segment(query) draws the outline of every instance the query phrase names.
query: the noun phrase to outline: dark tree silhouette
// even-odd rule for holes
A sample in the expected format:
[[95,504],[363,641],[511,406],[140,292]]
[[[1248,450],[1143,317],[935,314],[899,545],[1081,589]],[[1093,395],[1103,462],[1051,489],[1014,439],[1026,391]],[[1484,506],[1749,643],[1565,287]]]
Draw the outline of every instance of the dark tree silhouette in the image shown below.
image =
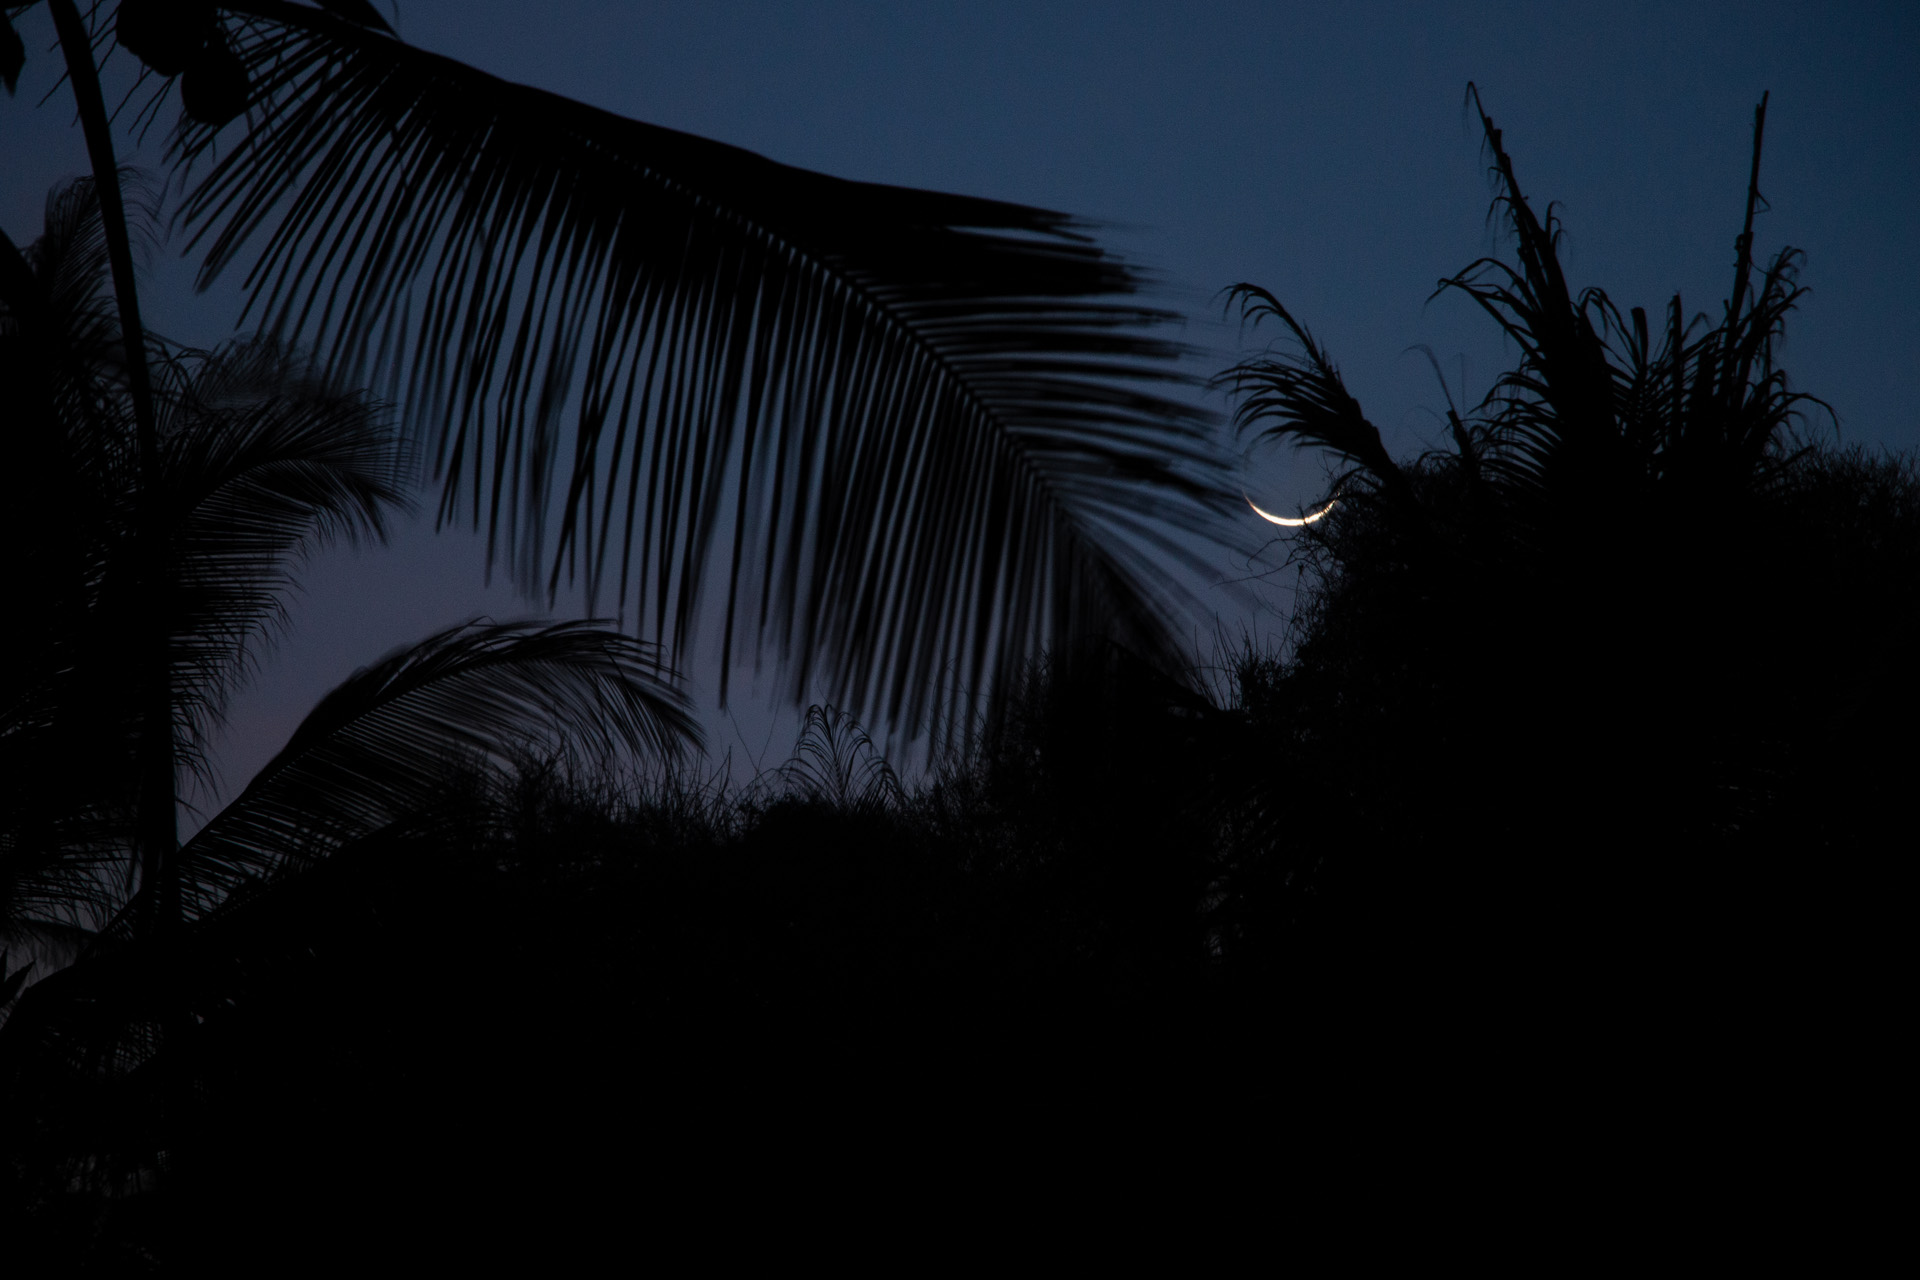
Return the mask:
[[[1224,759],[1241,825],[1219,916],[1228,953],[1328,992],[1343,1033],[1433,1045],[1449,1088],[1507,1090],[1500,1105],[1601,1090],[1592,1117],[1627,1127],[1671,1122],[1702,1079],[1738,1079],[1698,1110],[1715,1143],[1740,1143],[1738,1112],[1797,1071],[1835,1086],[1834,1062],[1865,1063],[1865,1009],[1885,997],[1892,929],[1882,891],[1897,875],[1883,857],[1902,825],[1884,732],[1917,709],[1887,646],[1915,635],[1913,469],[1823,447],[1804,417],[1826,406],[1792,389],[1774,356],[1799,291],[1793,250],[1754,266],[1765,98],[1755,116],[1754,163],[1728,298],[1716,320],[1689,319],[1676,297],[1663,324],[1568,283],[1556,255],[1556,224],[1528,204],[1499,130],[1481,113],[1500,215],[1518,261],[1484,260],[1439,285],[1473,298],[1517,345],[1519,362],[1476,408],[1450,413],[1451,447],[1396,463],[1325,353],[1276,298],[1249,285],[1235,291],[1250,319],[1278,319],[1297,351],[1253,357],[1227,373],[1242,427],[1328,451],[1350,464],[1333,485],[1334,508],[1292,544],[1307,587],[1287,652],[1243,665],[1243,702]],[[1523,1052],[1560,1064],[1519,1082],[1487,1064]],[[1819,1061],[1779,1040],[1846,1047]],[[1633,1065],[1652,1052],[1671,1067],[1653,1073]]]

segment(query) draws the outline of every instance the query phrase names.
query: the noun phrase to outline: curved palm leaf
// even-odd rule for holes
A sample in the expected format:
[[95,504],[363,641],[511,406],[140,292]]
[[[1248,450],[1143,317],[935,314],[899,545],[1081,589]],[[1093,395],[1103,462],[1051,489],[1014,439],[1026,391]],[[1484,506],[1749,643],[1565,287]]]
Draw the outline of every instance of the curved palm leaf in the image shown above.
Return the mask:
[[182,847],[176,865],[183,918],[199,919],[230,898],[237,888],[308,867],[343,846],[427,811],[477,768],[510,766],[515,751],[554,736],[605,751],[630,750],[672,759],[701,739],[684,694],[671,684],[654,647],[588,622],[470,624],[445,631],[360,671],[324,698],[281,751],[237,798]]
[[1270,317],[1286,328],[1300,349],[1298,355],[1256,357],[1237,364],[1214,381],[1238,399],[1233,422],[1239,431],[1257,430],[1262,437],[1291,441],[1298,448],[1321,448],[1356,467],[1336,482],[1336,491],[1362,475],[1373,485],[1396,491],[1404,487],[1405,479],[1386,449],[1378,428],[1367,418],[1326,351],[1316,343],[1312,335],[1267,289],[1243,282],[1227,290],[1227,307],[1240,303],[1243,323],[1251,327]]
[[1169,651],[1166,521],[1199,528],[1222,489],[1201,413],[1154,389],[1179,380],[1166,363],[1179,349],[1147,331],[1167,314],[1119,301],[1138,281],[1064,216],[1013,204],[833,179],[497,79],[326,12],[277,0],[222,5],[252,86],[243,136],[186,124],[175,153],[185,169],[207,160],[183,207],[212,279],[264,235],[247,283],[272,330],[319,339],[351,381],[383,368],[445,481],[441,514],[483,522],[525,586],[582,576],[591,595],[615,585],[634,626],[683,654],[715,559],[725,560],[722,689],[735,652],[777,648],[797,695],[823,677],[842,702],[918,726],[930,716],[972,713],[956,701],[1050,639],[1110,624],[1141,650]]

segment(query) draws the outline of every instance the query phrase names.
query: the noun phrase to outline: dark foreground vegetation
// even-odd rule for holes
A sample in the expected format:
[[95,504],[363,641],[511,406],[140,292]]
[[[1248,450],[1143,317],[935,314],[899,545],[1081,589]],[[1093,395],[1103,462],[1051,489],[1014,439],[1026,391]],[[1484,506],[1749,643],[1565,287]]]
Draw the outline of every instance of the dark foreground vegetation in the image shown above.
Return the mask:
[[[868,1224],[991,1238],[1025,1220],[1197,1198],[1241,1211],[1314,1170],[1365,1180],[1378,1151],[1429,1152],[1443,1168],[1578,1157],[1569,1186],[1590,1188],[1651,1143],[1715,1168],[1754,1161],[1730,1186],[1835,1152],[1871,1124],[1904,1052],[1883,1013],[1903,981],[1896,889],[1905,760],[1876,726],[1914,708],[1899,674],[1920,607],[1883,580],[1920,581],[1920,487],[1910,467],[1840,453],[1802,462],[1788,566],[1826,587],[1780,638],[1812,659],[1770,679],[1767,732],[1686,748],[1699,705],[1613,684],[1607,709],[1542,712],[1534,700],[1589,696],[1521,670],[1393,692],[1319,649],[1357,584],[1334,575],[1295,656],[1234,655],[1207,696],[1101,647],[1036,669],[990,744],[925,787],[902,790],[848,719],[817,710],[788,768],[740,792],[687,773],[619,780],[555,757],[528,760],[504,783],[486,776],[297,877],[250,891],[169,942],[105,950],[45,982],[5,1029],[8,1236],[16,1255],[111,1268],[283,1256],[350,1264],[374,1242],[438,1261],[582,1258],[636,1234],[756,1255],[845,1242]],[[1650,1196],[1689,1185],[1692,1166],[1642,1172]],[[1430,708],[1452,698],[1480,700],[1485,718],[1462,726]],[[1678,656],[1717,699],[1715,665]]]
[[[1920,613],[1920,479],[1910,461],[1839,448],[1775,362],[1798,259],[1753,257],[1763,105],[1733,284],[1718,318],[1648,315],[1570,288],[1491,119],[1481,116],[1512,261],[1486,259],[1452,280],[1514,339],[1519,363],[1480,405],[1450,412],[1450,448],[1396,461],[1305,326],[1252,285],[1236,297],[1289,342],[1224,374],[1241,426],[1322,450],[1342,465],[1323,513],[1291,536],[1302,589],[1290,633],[1193,672],[1170,658],[1137,563],[1077,541],[973,564],[1013,594],[912,607],[884,624],[906,650],[861,638],[859,600],[962,548],[931,541],[860,588],[861,528],[885,508],[810,507],[840,547],[812,569],[847,588],[798,647],[902,715],[949,632],[970,630],[987,706],[928,780],[903,786],[850,716],[817,707],[785,768],[732,792],[688,764],[695,728],[659,649],[587,624],[461,627],[389,656],[334,691],[239,798],[183,843],[173,817],[226,693],[267,631],[297,554],[330,535],[375,535],[405,476],[381,408],[269,339],[192,353],[139,331],[122,202],[95,85],[77,83],[96,173],[56,195],[37,243],[0,242],[0,372],[27,467],[7,472],[7,542],[35,602],[0,669],[0,892],[0,1240],[21,1274],[512,1259],[568,1268],[598,1249],[781,1253],[921,1225],[924,1242],[1065,1217],[1084,1203],[1270,1210],[1291,1177],[1372,1189],[1382,1164],[1427,1157],[1441,1183],[1492,1165],[1550,1171],[1566,1197],[1588,1199],[1624,1165],[1656,1201],[1705,1176],[1755,1191],[1789,1164],[1829,1164],[1898,1080],[1905,841]],[[1010,449],[1040,431],[1020,408],[1074,395],[1075,469],[1200,500],[1207,485],[1138,459],[1156,401],[1095,393],[1066,360],[975,425]],[[315,48],[375,76],[462,76],[331,10],[253,5],[238,77]],[[978,304],[927,246],[891,258],[936,322]],[[1039,265],[1051,214],[928,197],[957,223],[991,214],[1033,234],[1001,244],[1011,276]],[[1092,307],[1047,333],[1010,322],[966,340],[1068,352],[1116,315]],[[1034,292],[1092,296],[1126,281],[1065,250]],[[78,81],[93,68],[76,8],[51,0]],[[188,32],[200,68],[242,57],[205,24]],[[156,71],[168,51],[135,22],[119,32]],[[1168,450],[1192,462],[1191,414],[1167,428]],[[759,182],[816,183],[727,152]],[[1004,514],[1005,476],[963,496]],[[642,505],[701,496],[668,481]],[[878,414],[855,433],[914,432]],[[919,600],[964,592],[962,568]]]
[[[870,1220],[937,1233],[976,1216],[975,1239],[1094,1204],[1258,1201],[1314,1168],[1364,1180],[1374,1150],[1434,1151],[1441,1166],[1578,1158],[1569,1186],[1591,1188],[1650,1145],[1700,1163],[1640,1175],[1647,1195],[1678,1194],[1711,1167],[1719,1196],[1846,1150],[1876,1124],[1907,1057],[1890,1019],[1907,971],[1900,888],[1911,755],[1884,730],[1917,710],[1904,667],[1920,628],[1920,478],[1903,462],[1823,451],[1799,458],[1780,496],[1768,569],[1711,588],[1716,624],[1656,626],[1625,672],[1590,668],[1602,639],[1560,632],[1568,659],[1502,648],[1493,629],[1390,646],[1401,662],[1359,663],[1378,606],[1368,583],[1332,558],[1292,653],[1232,655],[1211,678],[1212,698],[1099,645],[1035,669],[989,744],[924,787],[903,790],[844,716],[814,712],[793,763],[735,793],[692,772],[620,780],[550,755],[452,790],[442,805],[236,899],[172,941],[101,952],[44,983],[5,1029],[8,1237],[17,1255],[116,1268],[299,1255],[348,1264],[377,1239],[441,1261],[582,1257],[637,1233],[759,1255],[844,1240]],[[1318,553],[1364,558],[1376,527],[1333,526]],[[1632,590],[1615,606],[1629,613],[1694,607]],[[1771,619],[1764,653],[1729,646],[1760,613]],[[1427,501],[1445,503],[1444,467],[1408,473]]]

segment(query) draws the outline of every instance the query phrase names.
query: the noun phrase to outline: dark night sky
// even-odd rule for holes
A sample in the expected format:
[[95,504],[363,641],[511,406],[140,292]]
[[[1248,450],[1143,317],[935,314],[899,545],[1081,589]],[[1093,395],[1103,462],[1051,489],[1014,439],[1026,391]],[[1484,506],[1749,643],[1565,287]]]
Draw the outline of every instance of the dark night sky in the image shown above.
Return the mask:
[[[507,77],[838,176],[974,193],[1058,208],[1113,224],[1106,240],[1158,274],[1161,301],[1189,313],[1188,340],[1218,350],[1203,372],[1230,363],[1238,340],[1209,299],[1239,279],[1269,286],[1323,339],[1397,453],[1437,440],[1439,390],[1411,344],[1428,343],[1475,400],[1510,358],[1486,321],[1455,297],[1427,302],[1435,282],[1491,249],[1481,143],[1462,104],[1467,81],[1477,81],[1532,198],[1562,203],[1572,279],[1653,311],[1680,289],[1690,310],[1716,310],[1728,287],[1757,99],[1771,89],[1758,249],[1803,248],[1811,296],[1791,322],[1785,362],[1800,387],[1832,402],[1844,439],[1905,449],[1920,445],[1920,237],[1914,236],[1920,165],[1920,11],[1907,4],[1602,5],[965,3],[651,4],[413,0],[399,14],[403,37]],[[289,633],[233,707],[226,787],[241,785],[327,687],[392,647],[479,612],[516,617],[532,610],[497,582],[487,589],[476,544],[418,526],[386,550],[328,553],[308,569]],[[57,69],[49,18],[37,10],[20,21],[31,59],[17,97],[0,100],[0,224],[20,243],[37,236],[46,189],[86,165],[65,89],[40,108]],[[209,345],[228,333],[239,308],[232,286],[195,298],[173,254],[162,251],[144,299],[152,327],[176,339]],[[711,745],[783,759],[793,729],[744,696],[734,724],[709,715]],[[1312,499],[1320,464],[1277,455],[1256,458],[1249,485],[1278,507]],[[1228,610],[1225,626],[1277,630],[1277,614]],[[712,673],[694,668],[695,695],[711,709]],[[1245,556],[1220,552],[1221,576],[1245,572]]]

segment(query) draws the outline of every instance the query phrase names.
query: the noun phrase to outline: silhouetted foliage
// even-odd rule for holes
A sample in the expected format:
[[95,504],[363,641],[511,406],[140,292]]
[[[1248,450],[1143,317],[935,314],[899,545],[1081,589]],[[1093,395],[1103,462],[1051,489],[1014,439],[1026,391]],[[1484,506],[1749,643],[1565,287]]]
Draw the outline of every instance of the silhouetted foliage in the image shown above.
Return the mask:
[[[82,179],[49,200],[48,233],[25,252],[0,242],[0,388],[19,410],[7,422],[32,471],[9,469],[6,517],[29,586],[0,669],[0,938],[32,947],[40,981],[21,992],[27,970],[0,963],[0,1079],[6,1086],[4,1199],[25,1264],[37,1239],[58,1256],[92,1240],[93,1261],[113,1267],[123,1224],[192,1193],[195,1161],[218,1158],[200,1137],[199,1096],[232,1096],[239,1063],[222,1049],[221,1011],[277,985],[333,936],[331,885],[352,874],[412,883],[420,824],[440,818],[442,844],[471,829],[452,801],[517,749],[559,735],[601,759],[623,751],[670,760],[699,733],[652,647],[590,624],[473,624],[435,636],[358,673],[328,695],[248,787],[186,843],[155,858],[141,836],[148,807],[163,804],[169,833],[182,775],[199,771],[224,701],[275,624],[300,553],[328,536],[380,533],[382,509],[398,500],[403,465],[376,401],[338,389],[278,345],[254,340],[211,352],[184,351],[149,335],[137,360],[115,339],[94,184]],[[129,369],[143,367],[155,448],[144,448],[131,403]],[[141,787],[150,732],[162,735],[170,773],[160,794]],[[145,716],[145,675],[164,670],[169,704],[158,718]],[[342,855],[357,870],[312,878]],[[358,907],[341,911],[341,928],[365,920]],[[152,1246],[152,1224],[124,1227]]]
[[161,445],[150,470],[142,463],[126,401],[125,356],[108,340],[97,204],[85,179],[51,198],[48,232],[27,255],[13,254],[15,282],[0,311],[0,348],[20,399],[23,448],[43,469],[10,472],[17,488],[7,506],[37,607],[25,612],[6,670],[0,757],[13,781],[0,834],[0,922],[10,931],[97,932],[136,895],[166,894],[170,919],[196,919],[252,877],[271,876],[397,819],[432,796],[451,766],[509,746],[546,723],[570,723],[603,746],[668,755],[695,732],[678,694],[666,686],[649,647],[583,626],[478,626],[437,637],[353,678],[320,706],[255,782],[160,871],[131,862],[143,624],[156,607],[171,695],[172,756],[189,775],[204,772],[204,748],[229,694],[277,623],[296,559],[318,541],[382,532],[382,509],[398,501],[404,466],[376,401],[334,387],[285,350],[258,340],[211,352],[182,351],[152,338],[147,359]]
[[[1542,224],[1522,195],[1499,132],[1483,114],[1499,213],[1520,261],[1484,260],[1440,285],[1472,296],[1518,346],[1521,361],[1475,409],[1450,415],[1452,447],[1396,463],[1325,355],[1271,294],[1240,286],[1248,317],[1278,319],[1300,350],[1246,360],[1222,380],[1240,396],[1240,426],[1329,451],[1351,467],[1334,482],[1335,508],[1293,541],[1304,589],[1284,654],[1243,663],[1240,750],[1260,762],[1238,773],[1244,847],[1224,894],[1230,948],[1279,972],[1306,962],[1348,1006],[1385,1008],[1447,1042],[1585,1044],[1599,1036],[1613,1055],[1657,1042],[1685,1063],[1759,1052],[1771,1019],[1830,1029],[1836,1008],[1868,999],[1867,956],[1885,957],[1890,925],[1877,902],[1850,901],[1862,884],[1904,881],[1885,858],[1905,824],[1886,730],[1920,710],[1894,655],[1915,633],[1915,477],[1911,462],[1816,446],[1801,415],[1820,403],[1791,390],[1773,355],[1799,291],[1790,249],[1755,278],[1751,253],[1764,100],[1733,286],[1719,322],[1687,321],[1676,297],[1663,335],[1594,288],[1575,295],[1560,271],[1551,216]],[[1811,993],[1844,981],[1854,993],[1816,1015]]]
[[[0,675],[0,768],[21,779],[0,808],[0,929],[78,954],[39,982],[0,953],[0,1231],[9,1264],[45,1270],[237,1269],[270,1257],[346,1266],[383,1238],[447,1266],[523,1258],[563,1270],[607,1243],[843,1229],[1040,1188],[1055,1206],[1184,1128],[1250,1187],[1324,1143],[1410,1142],[1408,1118],[1485,1127],[1514,1116],[1581,1150],[1610,1127],[1684,1120],[1697,1141],[1734,1152],[1795,1137],[1750,1120],[1820,1052],[1840,1053],[1847,1086],[1887,1061],[1884,1004],[1904,962],[1895,871],[1911,754],[1886,743],[1920,708],[1904,665],[1920,636],[1920,475],[1912,462],[1817,444],[1773,355],[1798,292],[1790,250],[1753,278],[1761,113],[1733,287],[1718,324],[1669,308],[1663,334],[1595,289],[1575,295],[1490,118],[1481,117],[1517,265],[1490,258],[1441,283],[1483,306],[1521,353],[1480,406],[1449,413],[1452,448],[1396,461],[1307,329],[1261,289],[1236,289],[1249,319],[1276,319],[1299,346],[1230,370],[1241,425],[1329,452],[1350,467],[1292,546],[1304,590],[1286,643],[1226,656],[1209,691],[1156,643],[1032,646],[1092,599],[1044,565],[1093,565],[1127,609],[1149,601],[1092,530],[985,473],[897,509],[883,492],[898,472],[1070,437],[1065,476],[1168,477],[1195,457],[1149,458],[1155,401],[1096,391],[1096,357],[1164,355],[1089,297],[1128,281],[1035,210],[834,183],[487,79],[389,40],[364,4],[125,5],[119,38],[215,120],[231,105],[190,77],[236,56],[274,124],[214,165],[194,211],[223,225],[214,265],[329,148],[376,176],[320,182],[267,253],[275,264],[388,213],[392,239],[262,290],[290,316],[340,280],[372,295],[318,328],[370,354],[425,254],[462,271],[482,219],[547,183],[586,184],[578,210],[515,205],[562,265],[436,301],[415,383],[450,448],[506,447],[461,483],[521,486],[507,525],[547,500],[553,441],[530,388],[579,342],[698,346],[649,439],[696,451],[718,380],[751,352],[742,430],[806,434],[822,423],[794,403],[853,369],[851,433],[804,466],[837,481],[796,506],[829,540],[760,580],[760,627],[802,626],[800,667],[885,612],[884,641],[845,649],[841,682],[891,715],[937,655],[969,669],[986,710],[947,709],[965,749],[908,787],[850,713],[814,706],[788,763],[738,792],[678,758],[693,726],[654,649],[580,624],[468,624],[386,657],[336,689],[232,805],[152,873],[135,859],[150,720],[115,652],[146,604],[164,604],[170,759],[189,769],[235,675],[272,621],[294,552],[322,533],[374,532],[400,475],[377,409],[265,340],[204,354],[144,338],[129,357],[127,296],[104,297],[109,251],[85,183],[55,194],[46,238],[24,253],[0,240],[0,373],[47,504],[1,510],[35,596]],[[951,458],[917,437],[875,460],[887,395],[944,424],[947,373],[880,358],[912,342],[966,346],[1014,419],[984,407]],[[795,220],[790,255],[725,200],[672,214],[688,275],[669,280],[604,169],[672,191],[700,177]],[[675,478],[626,482],[667,547],[638,571],[653,587],[698,570],[691,506],[715,499],[724,449]],[[629,288],[515,351],[437,360],[454,330],[546,303],[576,267]],[[974,500],[1041,541],[969,551],[929,522]],[[387,200],[456,154],[490,176],[475,199]],[[606,541],[589,443],[573,471],[568,548]],[[864,288],[874,314],[846,321],[846,358],[793,337]],[[527,393],[502,421],[467,420],[457,404],[510,385]],[[872,541],[909,527],[911,547],[868,574]],[[607,430],[621,371],[590,374]],[[685,611],[662,593],[653,620],[679,636]],[[763,333],[739,314],[772,298],[779,318]],[[776,459],[769,494],[805,490]],[[759,283],[723,301],[726,271]],[[1039,405],[1066,378],[1064,418]]]
[[[9,667],[0,743],[34,785],[9,806],[0,840],[7,933],[60,938],[77,959],[15,1000],[0,1035],[9,1260],[50,1269],[234,1263],[331,1217],[440,1220],[528,1206],[529,1172],[582,1152],[536,1119],[549,1106],[583,1126],[616,1088],[639,1023],[693,1047],[650,1082],[708,1108],[768,1086],[748,1064],[785,1036],[824,1049],[819,1066],[784,1072],[778,1096],[722,1123],[649,1115],[666,1151],[710,1172],[758,1125],[791,1125],[808,1090],[854,1104],[853,1076],[918,1001],[922,1038],[993,1074],[965,1032],[1013,1018],[1071,1059],[1035,1097],[1011,1078],[977,1086],[963,1066],[895,1076],[885,1093],[955,1091],[963,1118],[1065,1098],[1093,1060],[1057,1017],[1097,989],[1126,1004],[1104,903],[1057,944],[1075,894],[898,855],[922,826],[856,724],[822,711],[787,778],[800,790],[724,821],[703,801],[671,801],[643,832],[678,831],[686,860],[649,838],[636,862],[634,820],[528,782],[502,796],[502,753],[551,734],[666,755],[692,730],[652,648],[582,626],[470,625],[390,656],[334,691],[237,800],[181,847],[174,806],[225,695],[272,623],[293,557],[322,537],[377,532],[402,470],[375,403],[304,364],[276,337],[212,354],[176,350],[142,328],[120,176],[94,62],[108,29],[182,98],[188,221],[213,234],[210,274],[279,216],[255,294],[285,340],[311,326],[341,369],[385,372],[447,481],[444,514],[470,497],[527,584],[577,571],[636,590],[640,624],[682,645],[715,538],[732,549],[724,646],[776,644],[801,689],[817,674],[894,720],[972,727],[970,697],[1048,640],[1110,629],[1163,658],[1171,651],[1161,519],[1198,526],[1219,490],[1203,415],[1157,393],[1175,349],[1148,332],[1166,316],[1124,301],[1136,281],[1063,216],[1004,203],[845,183],[593,111],[405,47],[362,5],[122,3],[82,15],[72,0],[49,0],[93,161],[96,207],[25,255],[0,243],[6,383],[50,488],[12,517],[65,519],[69,536],[30,566],[49,624]],[[561,481],[561,413],[582,383],[571,480]],[[430,1176],[381,1160],[398,1133],[432,1154]],[[1051,857],[1039,884],[1088,877],[1089,860]],[[560,548],[545,562],[541,537],[564,482]],[[216,156],[213,133],[245,112],[248,133]],[[532,1197],[549,1210],[594,1198],[573,1186]],[[506,1008],[522,1033],[471,1047]],[[1002,901],[1038,901],[1004,937]]]
[[[969,704],[953,701],[1050,645],[1105,631],[1164,657],[1178,652],[1170,611],[1185,589],[1166,569],[1168,527],[1206,528],[1221,507],[1224,481],[1206,414],[1170,395],[1180,348],[1154,332],[1173,315],[1130,300],[1140,281],[1070,216],[1011,203],[830,178],[494,77],[403,42],[365,7],[237,0],[186,12],[123,4],[119,42],[154,75],[153,115],[178,74],[185,111],[169,152],[187,192],[181,211],[209,280],[257,250],[246,280],[265,331],[318,345],[343,381],[387,386],[444,484],[440,514],[482,526],[523,587],[552,592],[563,578],[612,597],[677,660],[688,652],[703,587],[724,583],[719,672],[723,698],[736,654],[777,652],[797,699],[817,682],[904,729],[965,720]],[[222,129],[245,106],[245,132]]]

